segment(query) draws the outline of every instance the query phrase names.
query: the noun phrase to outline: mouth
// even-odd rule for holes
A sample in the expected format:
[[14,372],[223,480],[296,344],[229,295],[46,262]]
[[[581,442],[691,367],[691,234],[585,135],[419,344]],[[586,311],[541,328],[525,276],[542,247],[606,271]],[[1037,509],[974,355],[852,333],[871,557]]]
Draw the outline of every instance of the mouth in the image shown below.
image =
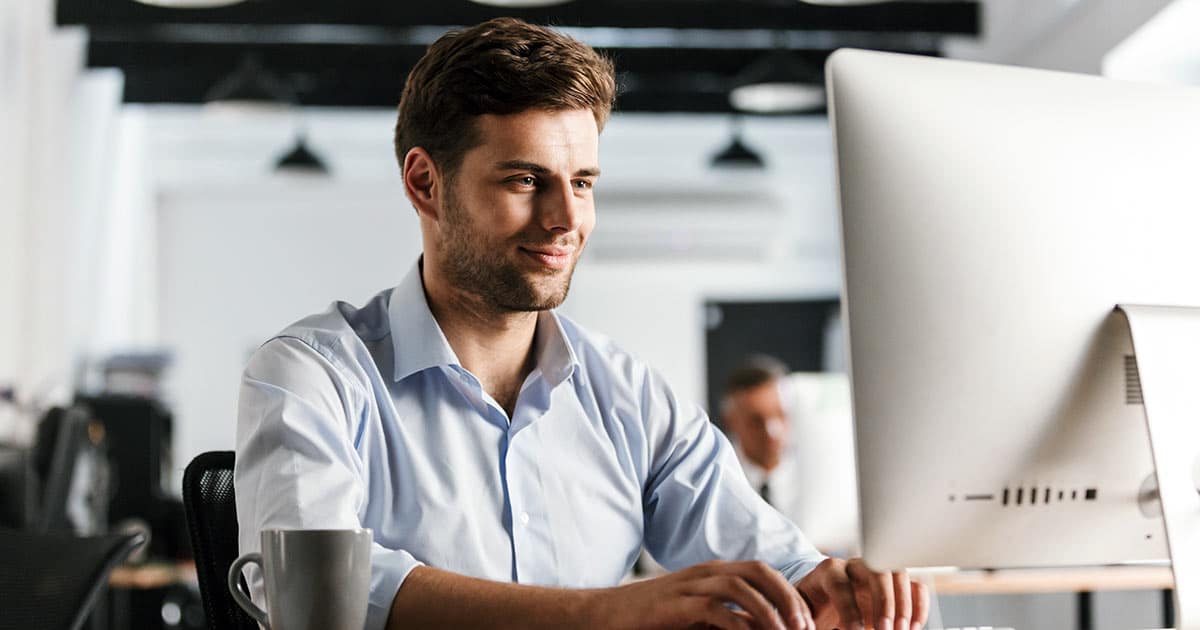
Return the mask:
[[563,270],[568,268],[572,262],[575,249],[570,247],[546,246],[544,247],[519,247],[519,250],[525,255],[546,268],[554,270]]

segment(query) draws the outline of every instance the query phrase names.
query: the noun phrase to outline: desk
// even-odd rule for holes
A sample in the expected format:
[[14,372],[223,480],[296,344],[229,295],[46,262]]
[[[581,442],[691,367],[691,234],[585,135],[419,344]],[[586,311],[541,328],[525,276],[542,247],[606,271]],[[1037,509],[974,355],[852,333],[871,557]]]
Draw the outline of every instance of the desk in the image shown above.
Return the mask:
[[149,563],[142,565],[121,565],[113,569],[109,576],[108,585],[113,588],[130,589],[153,589],[183,583],[198,584],[195,563],[189,561],[174,563]]
[[1092,626],[1092,608],[1091,593],[1099,591],[1141,590],[1159,590],[1163,598],[1163,627],[1173,627],[1174,621],[1172,590],[1175,585],[1170,567],[1160,566],[1110,566],[1106,567],[1060,569],[985,570],[914,572],[913,578],[930,585],[938,595],[1009,594],[1050,593],[1077,592],[1077,630],[1090,630]]
[[115,630],[142,627],[153,621],[156,627],[161,627],[168,613],[165,606],[170,603],[180,619],[171,627],[190,628],[203,627],[202,605],[198,597],[192,594],[196,589],[198,581],[194,562],[155,561],[139,565],[121,565],[113,569],[109,576],[108,587],[107,609],[100,613],[101,621],[93,623],[92,629],[109,628]]
[[1170,590],[1175,585],[1170,567],[1146,566],[1112,566],[1107,567],[1062,569],[980,570],[915,573],[914,578],[932,586],[937,594],[953,595],[1114,591],[1119,590]]

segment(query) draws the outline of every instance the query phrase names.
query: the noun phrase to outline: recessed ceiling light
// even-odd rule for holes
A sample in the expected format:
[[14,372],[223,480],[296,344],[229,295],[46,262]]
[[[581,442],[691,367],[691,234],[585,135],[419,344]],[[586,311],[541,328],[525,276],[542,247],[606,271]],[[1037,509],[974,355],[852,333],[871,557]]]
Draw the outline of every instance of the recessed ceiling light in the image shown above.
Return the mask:
[[510,8],[529,8],[549,6],[565,4],[573,0],[470,0],[477,4],[499,7]]
[[825,92],[820,83],[820,71],[809,66],[794,54],[784,49],[778,49],[755,61],[739,74],[729,96],[731,104],[735,110],[756,113],[797,113],[822,108],[826,103]]
[[762,83],[735,88],[730,94],[730,103],[736,110],[754,113],[793,113],[815,110],[827,105],[824,89],[818,86],[793,83]]
[[134,0],[142,4],[167,8],[194,9],[217,8],[241,3],[247,0]]
[[857,5],[878,4],[891,1],[892,0],[799,0],[806,4],[839,6],[844,5]]

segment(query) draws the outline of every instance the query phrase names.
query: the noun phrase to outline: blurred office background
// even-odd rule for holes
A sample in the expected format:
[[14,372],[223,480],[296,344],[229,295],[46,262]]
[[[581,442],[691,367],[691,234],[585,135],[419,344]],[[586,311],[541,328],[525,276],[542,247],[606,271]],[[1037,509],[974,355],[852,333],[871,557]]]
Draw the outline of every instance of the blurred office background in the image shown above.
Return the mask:
[[[535,8],[498,7],[458,0],[425,3],[255,0],[214,7],[164,7],[124,0],[7,0],[0,4],[0,435],[10,465],[32,470],[32,482],[3,485],[5,525],[31,525],[43,511],[44,492],[55,436],[51,408],[84,409],[93,430],[87,442],[107,468],[99,512],[60,524],[77,530],[140,526],[153,533],[148,559],[186,564],[189,552],[177,501],[183,468],[199,452],[232,448],[238,377],[248,354],[277,329],[338,299],[357,303],[398,282],[419,254],[418,224],[403,194],[391,143],[394,109],[407,69],[445,29],[507,14],[554,25],[614,55],[624,91],[600,143],[604,176],[597,189],[599,224],[562,312],[612,337],[661,371],[681,396],[712,406],[720,374],[740,340],[755,338],[760,312],[797,314],[770,320],[768,344],[793,344],[779,354],[803,357],[795,368],[839,370],[844,364],[836,311],[840,278],[832,145],[821,92],[823,60],[834,48],[852,46],[1144,79],[1190,81],[1198,64],[1186,36],[1200,23],[1187,0],[1012,0],[806,3],[799,0],[582,0]],[[1030,629],[1072,627],[1079,600],[1065,593],[1018,606],[995,598],[944,598],[944,614]],[[1162,597],[1152,592],[1097,596],[1093,628],[1155,625]],[[165,627],[195,625],[195,602],[160,592],[144,612],[125,601],[127,615],[163,614]],[[735,91],[767,82],[783,91]],[[126,627],[156,627],[140,616]]]

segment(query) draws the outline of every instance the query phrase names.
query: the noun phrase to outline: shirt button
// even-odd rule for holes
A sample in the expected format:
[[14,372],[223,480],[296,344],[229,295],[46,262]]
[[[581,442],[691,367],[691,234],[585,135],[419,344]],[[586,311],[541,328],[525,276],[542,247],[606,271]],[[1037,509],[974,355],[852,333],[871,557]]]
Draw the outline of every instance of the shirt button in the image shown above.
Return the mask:
[[522,512],[520,516],[520,521],[523,526],[527,526],[530,520],[530,516],[529,516],[528,512]]

